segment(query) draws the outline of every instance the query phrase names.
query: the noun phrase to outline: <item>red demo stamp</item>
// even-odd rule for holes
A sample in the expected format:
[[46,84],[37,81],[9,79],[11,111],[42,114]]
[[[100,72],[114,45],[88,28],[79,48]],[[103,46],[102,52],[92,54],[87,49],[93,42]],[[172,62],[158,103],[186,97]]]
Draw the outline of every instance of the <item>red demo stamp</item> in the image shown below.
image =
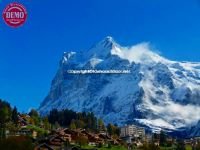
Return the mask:
[[25,7],[21,4],[15,2],[13,3],[8,4],[6,8],[4,9],[3,14],[3,18],[6,24],[12,27],[18,27],[24,24],[27,18],[27,12]]

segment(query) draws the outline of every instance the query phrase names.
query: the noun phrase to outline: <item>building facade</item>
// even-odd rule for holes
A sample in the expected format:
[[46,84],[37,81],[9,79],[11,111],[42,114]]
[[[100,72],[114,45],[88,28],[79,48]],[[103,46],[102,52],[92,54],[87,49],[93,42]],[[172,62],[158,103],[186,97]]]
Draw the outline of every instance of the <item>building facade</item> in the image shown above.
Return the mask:
[[145,137],[145,130],[144,128],[133,125],[128,125],[123,127],[119,130],[121,131],[120,133],[120,137],[124,138],[127,137],[137,138],[144,139]]

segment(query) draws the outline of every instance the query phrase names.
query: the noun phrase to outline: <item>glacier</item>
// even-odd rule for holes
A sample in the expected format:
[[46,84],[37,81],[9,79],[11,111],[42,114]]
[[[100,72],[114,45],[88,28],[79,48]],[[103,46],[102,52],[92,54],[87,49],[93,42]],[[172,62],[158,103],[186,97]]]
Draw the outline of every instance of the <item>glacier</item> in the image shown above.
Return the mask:
[[[181,128],[189,128],[198,124],[200,117],[200,62],[183,62],[173,61],[163,57],[152,49],[149,43],[141,43],[131,46],[122,46],[115,42],[113,38],[108,36],[88,50],[83,52],[64,52],[60,62],[58,70],[53,80],[52,81],[50,91],[39,107],[39,112],[42,114],[47,114],[51,109],[56,108],[60,110],[66,108],[79,112],[90,111],[94,112],[97,117],[101,118],[107,123],[111,122],[120,125],[129,124],[135,122],[148,127],[155,131],[162,129],[173,130],[177,130]],[[66,71],[70,69],[78,70],[81,69],[92,69],[107,70],[111,69],[124,70],[129,70],[132,72],[128,74],[70,74]]]

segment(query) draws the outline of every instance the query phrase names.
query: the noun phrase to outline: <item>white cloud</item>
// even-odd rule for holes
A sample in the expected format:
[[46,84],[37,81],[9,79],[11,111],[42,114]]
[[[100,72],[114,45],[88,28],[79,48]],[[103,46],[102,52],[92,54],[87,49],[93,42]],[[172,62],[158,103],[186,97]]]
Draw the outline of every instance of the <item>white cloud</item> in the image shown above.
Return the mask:
[[166,59],[160,56],[155,52],[151,49],[150,44],[146,42],[138,44],[137,44],[130,47],[120,47],[114,46],[110,54],[117,55],[123,59],[126,59],[130,61],[128,62],[143,63],[149,63],[154,62],[167,61]]
[[161,114],[161,116],[164,116],[166,120],[171,121],[172,119],[175,120],[183,120],[185,122],[184,125],[186,124],[188,125],[197,123],[200,118],[200,111],[199,107],[198,107],[194,105],[183,105],[177,104],[172,101],[170,103],[164,107],[163,106],[153,105],[155,111],[156,109],[157,113]]

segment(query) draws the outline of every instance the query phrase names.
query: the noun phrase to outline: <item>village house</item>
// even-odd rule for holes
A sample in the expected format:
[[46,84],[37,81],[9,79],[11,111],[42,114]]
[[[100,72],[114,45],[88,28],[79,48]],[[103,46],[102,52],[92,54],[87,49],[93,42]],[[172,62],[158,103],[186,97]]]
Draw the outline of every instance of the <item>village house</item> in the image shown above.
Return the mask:
[[65,140],[61,137],[59,136],[61,135],[53,134],[55,135],[51,135],[49,136],[44,138],[36,139],[38,140],[34,142],[38,143],[35,148],[34,150],[49,150],[54,149],[52,150],[58,149],[62,149],[60,148],[64,147]]
[[28,115],[18,115],[18,123],[20,127],[25,127],[29,124],[30,116]]
[[33,130],[25,128],[24,126],[23,128],[19,129],[20,130],[13,132],[8,131],[10,130],[6,130],[5,134],[6,138],[13,136],[30,136],[34,138],[35,140],[37,136],[37,132]]
[[53,136],[49,138],[49,143],[48,141],[49,146],[50,146],[54,149],[58,149],[62,147],[64,144],[65,140],[61,137],[58,135],[53,135]]
[[67,138],[67,135],[70,135],[69,138],[70,136],[69,141],[71,143],[75,143],[75,141],[77,141],[79,137],[80,136],[84,136],[81,132],[81,130],[72,130],[67,128],[65,129],[62,131],[61,130],[61,134],[63,131],[63,133]]
[[96,146],[101,143],[102,144],[104,144],[104,140],[98,136],[100,135],[98,134],[96,134],[88,132],[84,130],[85,131],[80,132],[83,134],[86,136],[87,136],[89,144],[88,142],[88,145],[95,146]]
[[60,131],[59,130],[58,135],[64,139],[66,141],[71,142],[72,141],[71,134],[69,134],[65,133],[62,129],[62,131]]
[[191,145],[192,147],[196,147],[200,141],[200,137],[192,137],[194,138],[185,139],[184,142],[185,145]]

